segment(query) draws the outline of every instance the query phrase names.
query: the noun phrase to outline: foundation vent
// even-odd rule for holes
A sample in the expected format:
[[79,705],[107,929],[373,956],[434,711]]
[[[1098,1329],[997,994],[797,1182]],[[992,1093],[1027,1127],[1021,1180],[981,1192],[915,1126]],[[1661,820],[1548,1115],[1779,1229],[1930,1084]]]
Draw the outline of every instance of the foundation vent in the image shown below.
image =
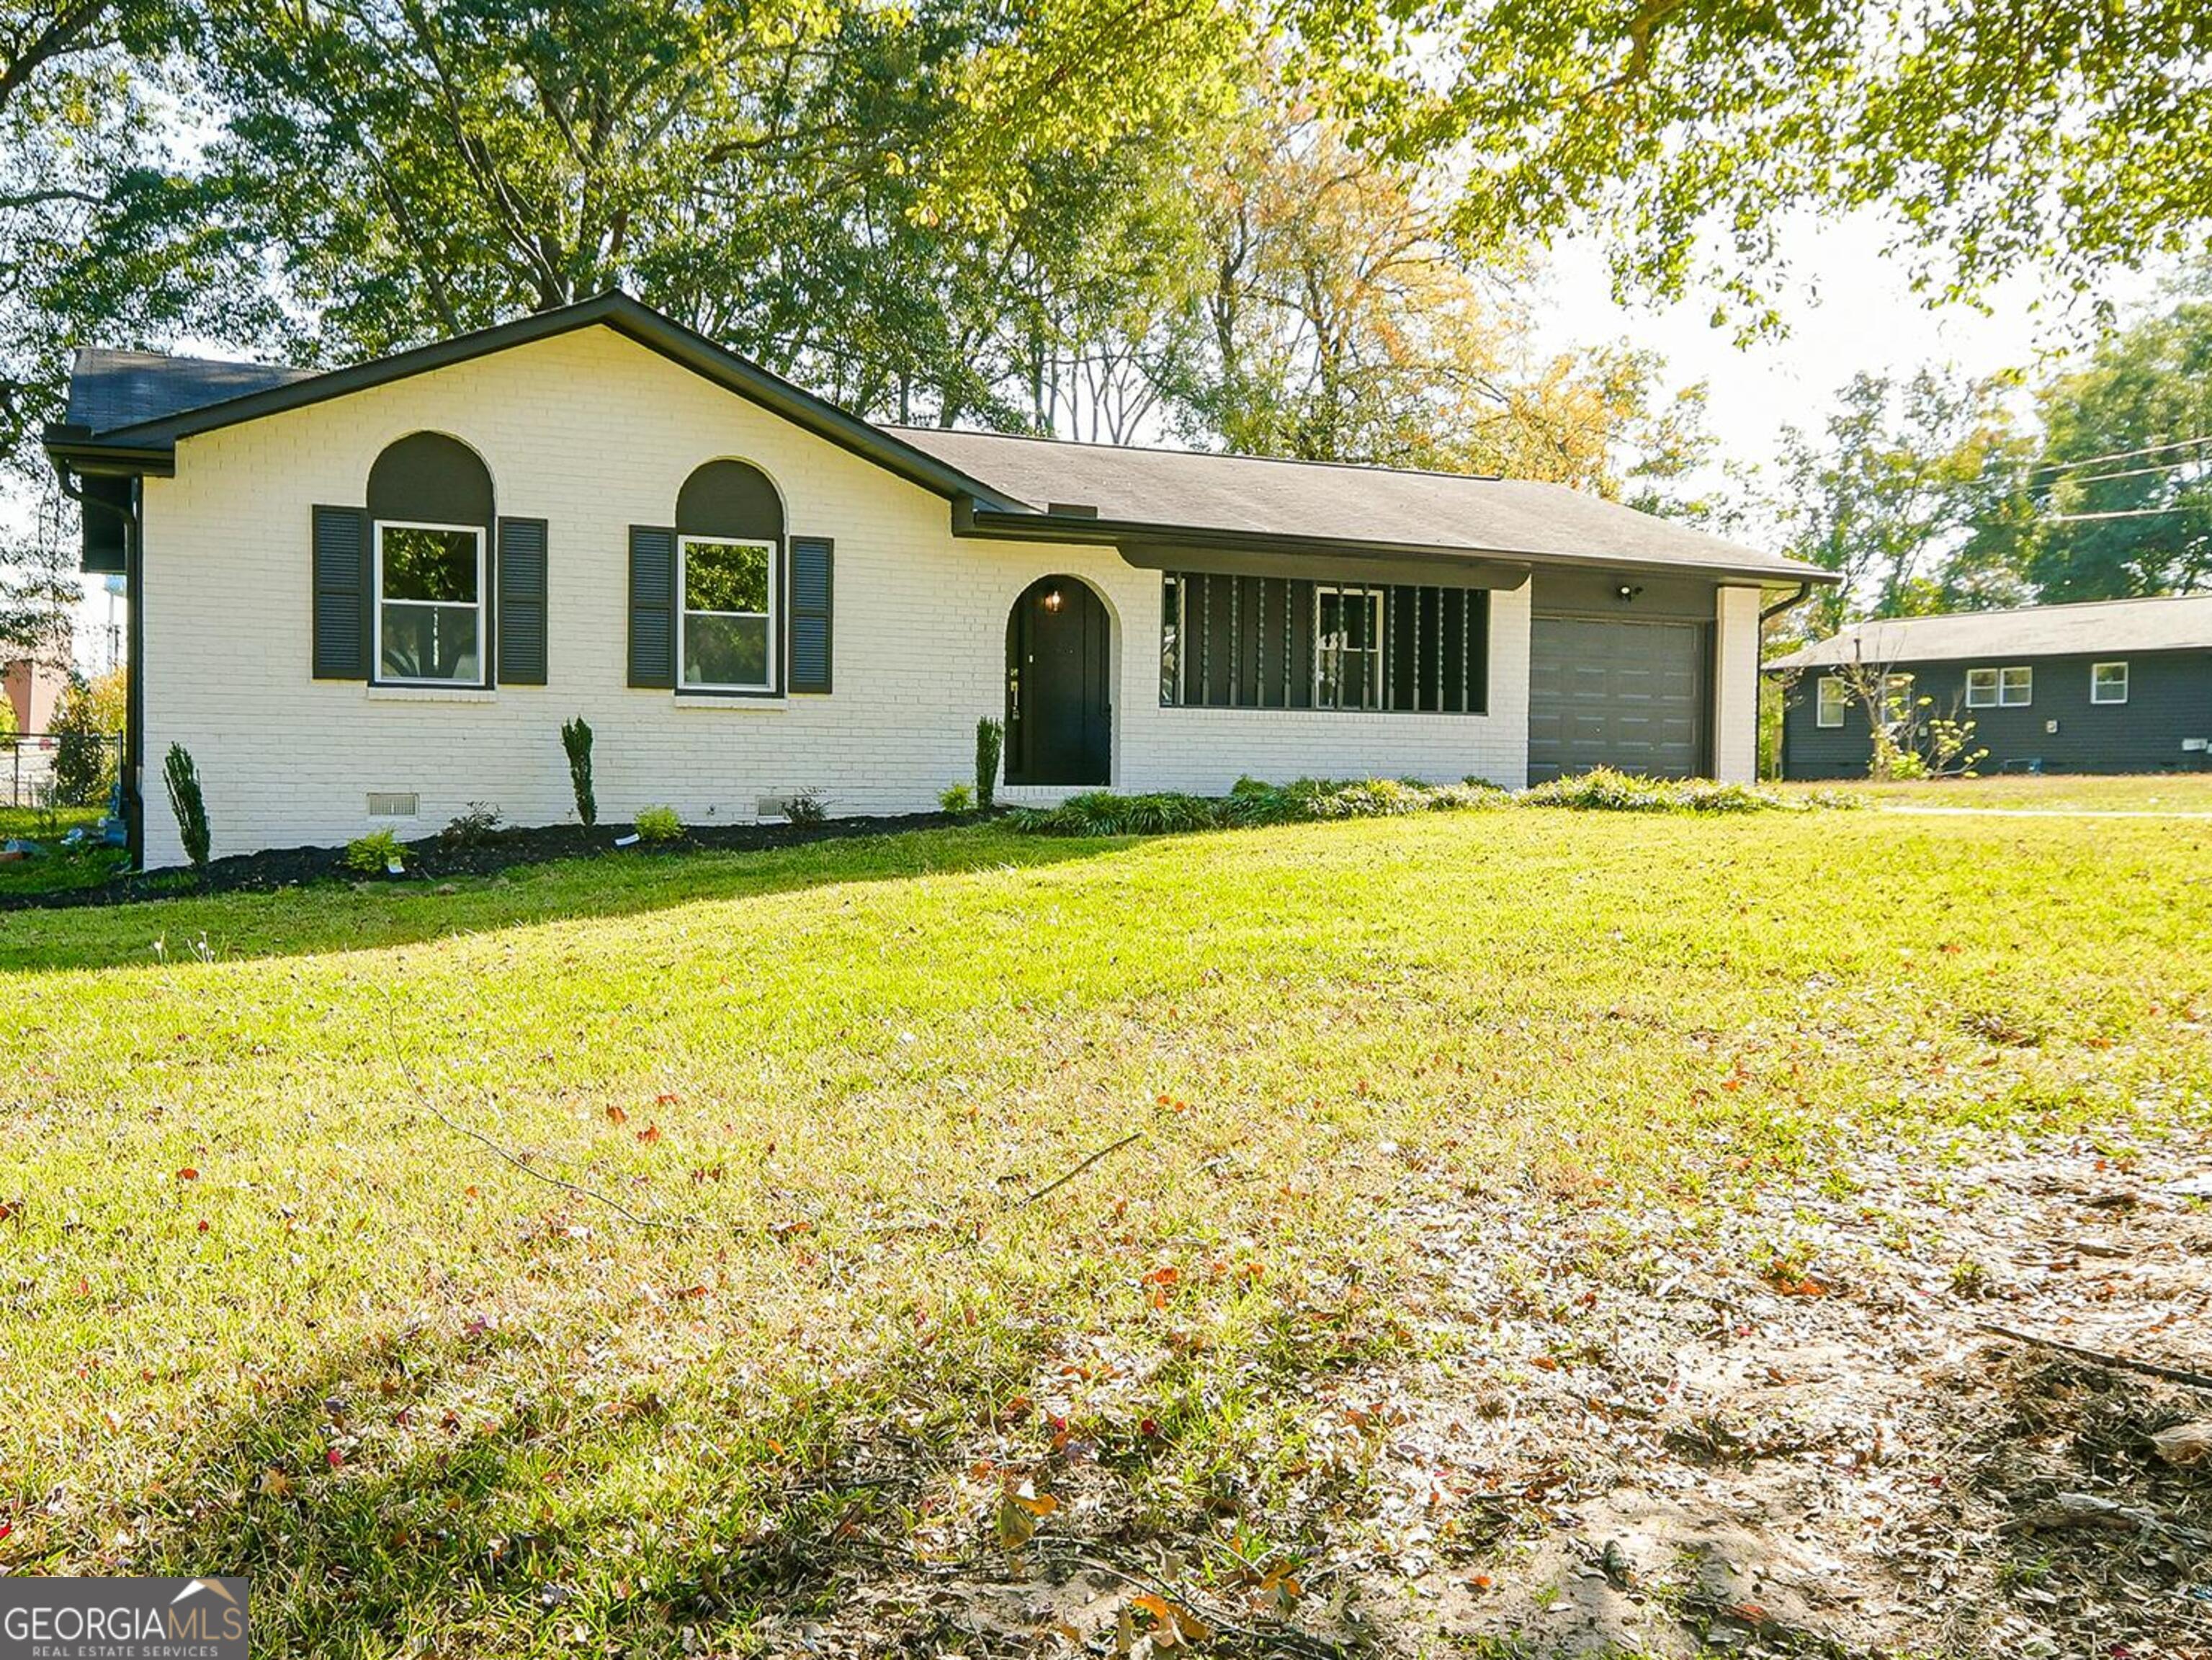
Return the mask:
[[370,792],[367,797],[368,815],[373,818],[412,818],[417,815],[419,801],[417,793]]

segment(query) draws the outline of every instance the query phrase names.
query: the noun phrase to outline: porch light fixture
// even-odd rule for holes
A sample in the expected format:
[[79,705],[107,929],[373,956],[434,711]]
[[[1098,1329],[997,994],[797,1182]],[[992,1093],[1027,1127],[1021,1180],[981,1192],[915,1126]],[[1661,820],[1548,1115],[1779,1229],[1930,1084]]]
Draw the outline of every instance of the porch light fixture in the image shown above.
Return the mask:
[[1642,587],[1624,583],[1617,586],[1614,591],[1617,598],[1624,603],[1629,603],[1639,597],[1643,591]]
[[1064,603],[1064,598],[1060,590],[1056,587],[1048,591],[1043,597],[1042,603],[1044,609],[1048,612],[1056,613],[1060,611]]

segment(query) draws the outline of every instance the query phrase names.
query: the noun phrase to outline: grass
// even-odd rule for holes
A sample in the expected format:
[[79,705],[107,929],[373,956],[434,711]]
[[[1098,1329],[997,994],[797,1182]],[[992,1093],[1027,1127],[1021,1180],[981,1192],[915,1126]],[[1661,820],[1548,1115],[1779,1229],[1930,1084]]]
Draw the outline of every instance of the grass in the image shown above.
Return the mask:
[[1844,781],[1841,785],[1790,783],[1770,787],[1784,794],[1811,794],[1839,787],[1863,795],[1874,804],[2034,810],[2212,812],[2212,770],[2155,775],[2006,775],[1976,778],[1918,781],[1875,785],[1862,780]]
[[71,849],[61,848],[60,838],[73,828],[90,830],[102,815],[98,808],[45,810],[0,807],[0,842],[13,838],[33,840],[53,849],[48,855],[33,860],[0,863],[0,895],[58,891],[96,886],[127,868],[128,859],[121,849],[101,847]]
[[[746,1648],[762,1617],[827,1608],[841,1541],[948,1560],[998,1553],[1000,1493],[1015,1478],[1071,1500],[1038,1530],[1092,1543],[1214,1537],[1226,1511],[1295,1560],[1332,1524],[1285,1496],[1322,1479],[1310,1435],[1317,1392],[1447,1342],[1405,1263],[1405,1209],[1480,1190],[1576,1198],[1662,1193],[1694,1216],[1761,1185],[1830,1178],[1869,1136],[2203,1121],[2212,1002],[2212,824],[1771,813],[1741,817],[1445,813],[1140,842],[1026,837],[988,826],[759,854],[608,859],[533,869],[436,893],[380,885],[9,916],[0,929],[0,1558],[18,1572],[250,1573],[264,1653],[663,1654]],[[608,1204],[518,1171],[454,1127],[471,1128]],[[1023,1199],[1133,1129],[1140,1138],[1033,1204]]]

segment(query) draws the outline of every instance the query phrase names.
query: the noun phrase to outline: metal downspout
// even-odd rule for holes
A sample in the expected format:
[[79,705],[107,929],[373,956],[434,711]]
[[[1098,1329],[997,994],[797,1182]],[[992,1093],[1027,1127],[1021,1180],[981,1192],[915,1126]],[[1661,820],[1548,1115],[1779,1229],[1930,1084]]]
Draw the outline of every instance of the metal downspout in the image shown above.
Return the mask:
[[125,599],[129,613],[126,657],[126,726],[122,766],[122,802],[126,830],[126,850],[133,868],[143,866],[144,807],[142,785],[143,738],[143,677],[142,672],[143,607],[141,478],[132,478],[131,504],[126,508],[88,496],[66,463],[55,460],[61,490],[83,511],[96,508],[117,514],[125,525]]

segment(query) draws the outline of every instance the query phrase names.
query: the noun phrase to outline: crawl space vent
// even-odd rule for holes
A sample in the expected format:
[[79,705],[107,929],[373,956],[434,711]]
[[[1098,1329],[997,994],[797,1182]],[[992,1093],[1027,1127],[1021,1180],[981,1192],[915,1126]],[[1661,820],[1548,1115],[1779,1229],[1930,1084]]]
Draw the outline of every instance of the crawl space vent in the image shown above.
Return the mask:
[[371,792],[367,798],[368,816],[374,818],[414,818],[418,810],[418,795],[415,793],[381,793]]

